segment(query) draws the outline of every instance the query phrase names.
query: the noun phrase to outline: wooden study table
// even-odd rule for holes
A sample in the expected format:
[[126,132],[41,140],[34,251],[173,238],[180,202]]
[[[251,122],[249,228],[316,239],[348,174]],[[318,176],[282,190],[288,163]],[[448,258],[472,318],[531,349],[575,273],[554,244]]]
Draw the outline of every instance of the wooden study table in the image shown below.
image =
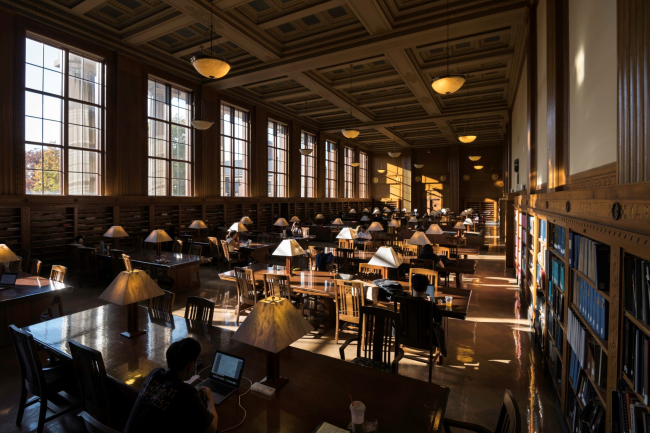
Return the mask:
[[8,328],[10,324],[22,327],[40,322],[40,317],[44,310],[51,304],[55,297],[73,291],[73,287],[64,283],[57,282],[44,278],[21,272],[14,287],[0,289],[0,321],[2,325],[2,331],[0,331],[0,347],[12,343]]
[[[311,432],[323,421],[345,429],[350,421],[349,394],[366,405],[366,420],[377,420],[382,432],[443,432],[442,424],[450,392],[449,388],[419,380],[375,370],[296,348],[290,347],[280,353],[280,367],[282,375],[290,379],[271,399],[251,392],[240,399],[248,415],[236,432]],[[132,407],[145,378],[152,369],[159,367],[166,368],[165,352],[171,343],[186,337],[193,337],[201,343],[202,349],[200,357],[205,366],[211,365],[217,349],[246,359],[243,376],[257,383],[266,375],[266,353],[260,350],[232,339],[233,332],[219,328],[200,324],[173,315],[169,322],[151,317],[143,306],[139,315],[139,329],[147,330],[145,334],[133,339],[126,339],[119,334],[126,327],[127,309],[113,305],[107,305],[27,327],[37,344],[56,354],[65,362],[71,362],[68,340],[75,340],[102,353],[107,373],[111,378],[121,398],[112,401],[124,411]],[[220,431],[238,424],[244,415],[238,404],[238,395],[249,389],[248,381],[242,380],[239,391],[217,406]]]
[[[136,250],[124,250],[124,254],[128,255],[132,263],[145,267],[162,269],[171,280],[173,284],[170,290],[176,293],[182,293],[198,289],[200,286],[199,281],[193,278],[199,272],[199,267],[203,262],[202,256],[174,253],[167,251],[162,251],[160,256],[168,261],[168,263],[157,263],[156,261],[159,257],[155,250],[138,249]],[[103,254],[98,257],[110,258],[111,257]]]

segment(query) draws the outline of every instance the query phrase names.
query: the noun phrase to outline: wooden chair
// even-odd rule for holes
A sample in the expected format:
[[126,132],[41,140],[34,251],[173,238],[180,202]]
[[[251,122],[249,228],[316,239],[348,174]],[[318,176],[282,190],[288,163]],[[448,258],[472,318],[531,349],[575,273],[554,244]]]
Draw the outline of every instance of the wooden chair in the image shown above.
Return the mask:
[[[64,364],[46,367],[42,366],[38,353],[37,347],[31,334],[20,329],[14,325],[10,325],[9,327],[21,371],[21,393],[19,398],[18,411],[15,425],[21,425],[25,408],[40,401],[40,408],[37,429],[37,433],[42,433],[45,423],[57,418],[77,408],[76,405],[48,417],[47,416],[47,402],[56,397],[65,387],[66,368]],[[33,398],[27,400],[27,393],[34,394]]]
[[182,253],[183,247],[183,241],[177,239],[177,240],[174,241],[172,245],[172,252],[175,253],[179,254]]
[[450,258],[451,253],[451,249],[447,247],[433,246],[432,248],[434,253],[439,256],[441,255]]
[[418,253],[418,247],[417,245],[403,244],[402,247],[402,254],[406,257],[417,257]]
[[148,308],[151,310],[159,311],[172,315],[175,302],[175,293],[163,289],[164,295],[158,296],[150,299],[149,301]]
[[342,239],[338,239],[338,248],[341,249],[353,249],[354,247],[354,240]]
[[[434,303],[423,298],[415,297],[396,296],[394,299],[394,311],[399,312],[400,328],[400,342],[402,346],[421,351],[428,351],[428,355],[425,362],[429,367],[429,382],[432,382],[432,372],[433,366],[438,359],[440,354],[436,349],[442,347],[438,335],[434,330],[435,319],[434,310]],[[405,357],[411,359],[422,362],[422,356],[412,355],[405,355]],[[441,332],[441,338],[444,338],[444,332]]]
[[336,317],[335,340],[337,345],[340,328],[342,323],[349,323],[359,325],[360,321],[360,309],[364,304],[364,289],[363,282],[359,281],[341,280],[335,280],[335,287]]
[[210,266],[211,266],[216,263],[218,265],[220,258],[221,260],[222,254],[220,251],[219,242],[217,238],[215,237],[208,237],[209,246],[209,250],[211,259]]
[[228,243],[224,240],[220,240],[224,259],[228,265],[229,270],[232,265],[240,265],[244,263],[244,262],[239,253],[230,252],[228,248]]
[[87,247],[78,247],[77,252],[79,260],[79,267],[78,271],[80,288],[82,286],[83,278],[86,276],[90,276],[93,278],[94,288],[98,288],[99,272],[95,249]]
[[22,270],[25,272],[30,272],[31,264],[31,250],[22,248],[19,253],[19,257],[23,258],[22,259]]
[[98,431],[105,432],[117,431],[112,427],[117,427],[114,423],[114,419],[112,415],[109,395],[108,391],[109,387],[108,380],[101,352],[83,345],[71,339],[68,343],[81,394],[81,403],[83,411],[79,416],[83,419],[87,432],[94,432]]
[[372,240],[367,240],[362,243],[363,249],[364,252],[373,251],[374,245],[374,244]]
[[36,276],[40,276],[41,266],[42,268],[42,263],[40,260],[36,259],[32,259],[30,268],[29,273],[32,275]]
[[189,249],[189,255],[192,256],[201,256],[202,254],[202,246],[197,244],[190,244]]
[[490,430],[480,425],[453,420],[445,418],[442,422],[446,433],[451,433],[450,427],[456,427],[463,430],[467,430],[482,433],[519,433],[521,430],[521,419],[517,403],[511,391],[505,390],[502,408],[498,419],[496,429]]
[[203,323],[211,326],[212,324],[214,313],[215,303],[211,300],[199,297],[190,296],[188,297],[185,312],[185,319],[191,320]]
[[7,268],[7,272],[13,273],[17,273],[22,270],[22,265],[23,261],[22,257],[18,256],[17,256],[19,260],[17,260],[10,262]]
[[258,291],[255,282],[253,270],[236,267],[234,269],[236,279],[237,295],[236,324],[239,324],[239,317],[242,310],[253,308],[258,301]]
[[123,250],[111,249],[109,253],[111,257],[111,266],[113,277],[114,279],[121,272],[126,270],[126,269],[123,257]]
[[354,273],[354,264],[355,250],[346,248],[337,248],[336,252],[335,261],[338,267],[339,272],[346,273]]
[[430,284],[434,285],[434,289],[438,289],[438,280],[439,276],[437,271],[428,269],[418,268],[411,268],[409,271],[409,279],[408,277],[409,285],[409,289],[410,286],[412,275],[417,274],[421,274],[426,275],[428,279]]
[[[345,361],[345,349],[352,341],[357,341],[357,356],[351,362],[355,364],[377,369],[386,372],[398,373],[398,364],[405,354],[400,346],[400,337],[401,333],[399,317],[399,313],[378,307],[360,307],[360,335],[348,339],[339,349],[341,359]],[[393,332],[396,337],[392,338]]]
[[367,264],[368,263],[359,263],[359,274],[361,278],[365,281],[373,281],[377,279],[382,279],[383,268],[379,266]]
[[[65,279],[67,272],[67,268],[63,266],[57,265],[52,265],[49,279],[53,281],[63,283]],[[48,313],[50,319],[54,318],[52,310],[54,308],[58,308],[59,313],[60,317],[63,316],[63,305],[62,299],[60,295],[54,297],[53,302],[49,305],[47,309]]]
[[264,286],[265,296],[277,296],[288,299],[297,309],[300,305],[300,295],[294,294],[291,289],[289,276],[281,274],[264,273]]
[[425,269],[434,270],[435,264],[434,260],[415,258],[417,259],[411,259],[410,264],[412,268],[420,268]]

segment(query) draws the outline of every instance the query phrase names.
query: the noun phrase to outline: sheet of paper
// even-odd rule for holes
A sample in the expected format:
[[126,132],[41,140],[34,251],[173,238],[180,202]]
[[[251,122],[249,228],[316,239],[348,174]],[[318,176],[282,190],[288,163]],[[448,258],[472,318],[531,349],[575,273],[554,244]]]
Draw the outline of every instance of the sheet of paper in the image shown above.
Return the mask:
[[324,421],[315,433],[349,433],[349,431],[340,428],[325,422]]

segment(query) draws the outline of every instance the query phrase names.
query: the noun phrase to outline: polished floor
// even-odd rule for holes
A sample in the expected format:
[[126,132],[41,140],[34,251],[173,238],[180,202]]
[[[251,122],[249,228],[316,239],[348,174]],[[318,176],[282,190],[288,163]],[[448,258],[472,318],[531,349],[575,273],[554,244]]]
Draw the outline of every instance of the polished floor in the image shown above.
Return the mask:
[[[505,275],[505,262],[495,239],[491,239],[489,254],[472,257],[479,260],[476,275],[464,279],[465,287],[473,290],[467,321],[450,320],[450,334],[447,339],[448,355],[443,364],[434,368],[433,382],[452,388],[446,416],[456,419],[481,424],[491,430],[495,427],[505,388],[512,391],[518,403],[523,425],[522,432],[559,432],[565,427],[559,423],[552,385],[541,366],[539,350],[533,347],[533,334],[521,306],[515,280]],[[37,405],[28,409],[22,427],[14,426],[19,388],[19,371],[12,348],[8,347],[0,351],[0,432],[31,431],[36,427]],[[235,330],[234,299],[234,283],[218,280],[217,269],[201,268],[202,289],[190,294],[214,299],[218,305],[214,325]],[[334,341],[334,331],[330,330],[324,335],[311,334],[296,342],[294,346],[339,359],[339,346]],[[102,289],[83,288],[77,290],[66,299],[65,310],[69,313],[101,305],[97,298]],[[428,369],[426,364],[404,359],[400,364],[400,374],[422,380],[428,380]],[[46,431],[80,431],[80,425],[73,415],[69,415],[46,425]],[[186,296],[178,296],[175,314],[182,315]],[[356,349],[351,345],[345,353],[352,356]],[[247,431],[244,426],[237,431]],[[344,342],[345,334],[339,341]]]

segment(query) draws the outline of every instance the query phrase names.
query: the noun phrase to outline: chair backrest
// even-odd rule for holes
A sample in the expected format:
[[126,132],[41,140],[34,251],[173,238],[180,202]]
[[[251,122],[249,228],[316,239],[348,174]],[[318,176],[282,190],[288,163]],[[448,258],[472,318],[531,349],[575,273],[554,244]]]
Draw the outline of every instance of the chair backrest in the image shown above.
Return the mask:
[[129,256],[125,254],[122,254],[122,258],[124,265],[124,270],[129,271],[133,270],[132,263]]
[[264,273],[264,288],[266,296],[277,296],[288,299],[291,302],[292,293],[289,276],[281,274]]
[[399,325],[399,313],[378,307],[361,307],[360,324],[360,329],[363,335],[362,342],[364,343],[357,346],[357,357],[362,357],[370,359],[376,362],[381,362],[391,365],[392,361],[395,357],[401,343],[400,336],[401,331]]
[[413,257],[417,256],[418,251],[418,247],[417,245],[403,244],[402,247],[402,251],[403,255],[409,257]]
[[88,270],[93,271],[97,269],[96,253],[94,248],[86,247],[78,247],[77,250],[79,260],[80,270]]
[[40,274],[42,263],[40,260],[36,259],[32,259],[31,261],[31,265],[29,273],[36,276],[40,276]]
[[220,240],[221,244],[223,256],[227,261],[230,261],[230,257],[228,248],[228,244],[226,240]]
[[353,240],[343,239],[339,239],[338,242],[338,248],[345,249],[353,249],[354,247],[354,242]]
[[521,420],[518,406],[511,391],[506,389],[504,395],[504,399],[503,404],[495,432],[496,433],[517,433],[521,431]]
[[379,266],[367,264],[368,263],[359,263],[359,275],[366,281],[372,281],[377,279],[381,279],[383,274],[383,268]]
[[363,288],[363,282],[350,280],[335,280],[336,290],[335,292],[337,313],[340,320],[358,323],[360,316],[360,309],[363,305],[364,301]]
[[420,268],[425,269],[434,270],[435,266],[435,264],[434,260],[426,259],[422,259],[416,258],[418,259],[411,259],[410,264],[412,268]]
[[22,248],[23,249],[20,249],[19,255],[22,259],[22,270],[25,272],[30,272],[31,268],[31,250]]
[[178,239],[173,242],[172,251],[174,253],[182,253],[183,243],[184,242]]
[[432,248],[434,253],[437,255],[442,255],[448,258],[449,258],[451,252],[450,248],[446,247],[434,246]]
[[195,243],[189,245],[189,252],[190,256],[201,256],[202,254],[202,246],[197,244],[193,244]]
[[209,246],[210,252],[210,256],[218,259],[222,255],[220,251],[219,250],[219,242],[217,238],[215,237],[208,237]]
[[122,259],[122,254],[123,256],[124,252],[123,250],[115,249],[111,249],[110,248],[109,253],[112,259],[118,258],[116,259]]
[[125,263],[123,257],[124,254],[122,250],[111,249],[109,251],[111,258],[111,265],[112,269],[113,277],[115,277],[121,272],[126,270]]
[[452,245],[458,245],[459,239],[458,237],[452,236],[446,236],[444,239],[445,244]]
[[238,299],[243,300],[250,304],[257,304],[257,291],[255,285],[254,273],[253,273],[252,269],[247,269],[236,267],[234,269],[236,280],[237,293]]
[[8,268],[8,272],[15,273],[16,273],[22,270],[22,266],[23,260],[19,255],[18,258],[20,260],[9,262]]
[[215,303],[211,300],[199,297],[190,296],[187,299],[185,314],[185,319],[193,320],[204,323],[208,325],[212,325],[214,313]]
[[372,240],[368,240],[363,242],[363,251],[372,251],[373,249],[373,242]]
[[68,343],[81,393],[81,401],[83,409],[103,424],[111,425],[111,415],[109,398],[107,388],[108,380],[101,352],[83,345],[71,339]]
[[337,248],[336,253],[336,262],[339,268],[339,272],[351,273],[353,265],[355,250],[350,248]]
[[52,265],[49,279],[54,281],[57,282],[64,282],[67,271],[67,268],[63,266],[59,265]]
[[411,282],[412,275],[417,274],[421,274],[425,275],[429,279],[429,283],[434,286],[436,290],[438,286],[438,280],[439,276],[437,271],[429,269],[417,268],[411,268],[409,271],[409,285]]
[[175,293],[163,289],[164,294],[150,299],[149,302],[148,308],[152,310],[161,311],[167,313],[171,315],[173,311],[175,300]]
[[427,300],[419,297],[414,297],[396,296],[394,299],[394,311],[399,312],[400,332],[400,344],[413,348],[424,349],[430,349],[434,343],[439,347],[433,328],[434,321],[433,302]]
[[19,364],[24,384],[28,391],[35,395],[40,396],[44,386],[46,385],[41,363],[33,336],[12,324],[9,327]]

